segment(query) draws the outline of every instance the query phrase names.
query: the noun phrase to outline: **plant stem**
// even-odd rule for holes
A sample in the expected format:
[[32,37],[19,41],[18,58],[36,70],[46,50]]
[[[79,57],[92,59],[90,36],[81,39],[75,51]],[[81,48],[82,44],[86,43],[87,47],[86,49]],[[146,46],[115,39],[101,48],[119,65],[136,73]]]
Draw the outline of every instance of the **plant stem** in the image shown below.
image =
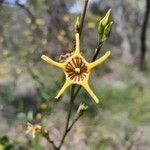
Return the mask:
[[[15,5],[19,7],[20,8],[25,11],[31,20],[31,23],[36,26],[36,30],[38,34],[38,36],[42,36],[41,37],[43,36],[43,32],[40,28],[38,24],[36,23],[36,19],[37,19],[35,15],[34,15],[29,7],[24,5],[19,2],[19,0],[16,0],[15,3]],[[10,2],[10,4],[11,4],[11,3]]]
[[91,61],[91,62],[95,61],[98,56],[99,53],[103,45],[103,42],[101,42],[98,44],[98,48],[97,46],[96,51]]
[[54,150],[58,150],[58,149],[53,140],[48,136],[49,137],[46,137],[47,140],[50,144],[51,142],[51,146],[52,145]]
[[83,114],[82,112],[81,114],[77,114],[75,118],[71,124],[68,128],[67,132],[68,131],[69,132],[72,128],[73,126]]
[[80,28],[79,26],[79,31],[80,37],[83,29],[83,27],[86,14],[86,12],[89,0],[85,0],[85,2],[83,12],[81,17]]
[[[70,104],[68,114],[65,128],[62,139],[58,147],[58,150],[60,150],[60,149],[64,142],[65,138],[67,134],[71,129],[75,123],[80,117],[80,115],[75,119],[71,125],[72,126],[69,126],[70,118],[71,118],[71,114],[73,107],[74,101],[76,96],[74,96],[75,87],[77,86],[73,85],[72,84],[71,93],[70,100]],[[83,28],[85,17],[88,4],[89,0],[85,0],[85,2],[83,12],[81,18],[81,22],[79,28],[79,35],[81,36]]]
[[[75,91],[75,85],[73,85],[71,91],[71,95],[70,104],[67,120],[65,129],[60,145],[58,146],[58,150],[60,150],[60,149],[64,142],[65,138],[68,133],[72,128],[73,126],[83,114],[78,114],[70,126],[69,127],[69,123],[71,115],[71,114],[73,107],[74,101],[77,95],[81,88],[81,86],[78,87],[76,91],[77,92],[73,92]],[[100,51],[103,44],[104,43],[100,43],[97,48],[95,53],[91,61],[91,62],[95,61]]]
[[70,120],[71,114],[73,107],[74,101],[74,97],[73,99],[75,85],[72,85],[71,90],[70,103],[68,114],[66,123],[64,133],[60,143],[58,147],[58,150],[60,149],[64,142],[66,136],[68,132],[68,128]]

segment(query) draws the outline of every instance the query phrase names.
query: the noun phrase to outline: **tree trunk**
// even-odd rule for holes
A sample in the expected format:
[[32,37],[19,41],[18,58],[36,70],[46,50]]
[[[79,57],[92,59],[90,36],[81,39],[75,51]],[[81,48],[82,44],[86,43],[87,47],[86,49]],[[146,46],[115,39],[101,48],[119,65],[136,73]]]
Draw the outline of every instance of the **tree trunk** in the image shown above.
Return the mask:
[[4,1],[5,0],[0,0],[0,6]]
[[145,12],[142,26],[141,31],[140,41],[141,41],[140,56],[140,66],[139,66],[142,71],[144,68],[144,63],[147,49],[146,46],[146,33],[148,25],[149,16],[150,10],[150,0],[144,0],[146,1],[145,8]]

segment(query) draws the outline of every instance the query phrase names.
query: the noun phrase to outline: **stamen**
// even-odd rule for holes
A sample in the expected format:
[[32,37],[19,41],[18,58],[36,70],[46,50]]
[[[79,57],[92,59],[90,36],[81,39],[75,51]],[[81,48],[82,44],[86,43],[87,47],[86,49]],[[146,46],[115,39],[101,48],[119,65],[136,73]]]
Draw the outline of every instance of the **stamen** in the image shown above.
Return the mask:
[[75,68],[75,72],[79,74],[81,70],[79,69],[81,68]]

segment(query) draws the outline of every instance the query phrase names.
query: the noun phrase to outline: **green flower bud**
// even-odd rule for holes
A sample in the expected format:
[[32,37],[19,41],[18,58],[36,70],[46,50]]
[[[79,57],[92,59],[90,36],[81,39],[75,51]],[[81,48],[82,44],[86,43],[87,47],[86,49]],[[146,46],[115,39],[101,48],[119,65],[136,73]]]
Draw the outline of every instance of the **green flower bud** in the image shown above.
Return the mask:
[[75,33],[79,33],[79,29],[80,23],[79,15],[76,20],[75,27]]
[[112,20],[104,29],[104,34],[103,32],[102,40],[103,42],[107,40],[110,35],[113,25],[113,24]]
[[78,114],[82,113],[88,109],[88,106],[82,103],[79,105],[79,107],[77,113],[80,113]]
[[105,27],[108,23],[111,13],[111,9],[110,8],[102,20],[100,21],[103,27]]
[[98,27],[98,31],[100,42],[104,42],[106,39],[107,41],[107,39],[109,36],[112,28],[113,22],[110,22],[109,24],[109,19],[111,14],[111,10],[110,8],[102,20],[99,22]]
[[49,134],[48,130],[43,128],[42,131],[42,135],[46,138],[50,137],[49,136]]

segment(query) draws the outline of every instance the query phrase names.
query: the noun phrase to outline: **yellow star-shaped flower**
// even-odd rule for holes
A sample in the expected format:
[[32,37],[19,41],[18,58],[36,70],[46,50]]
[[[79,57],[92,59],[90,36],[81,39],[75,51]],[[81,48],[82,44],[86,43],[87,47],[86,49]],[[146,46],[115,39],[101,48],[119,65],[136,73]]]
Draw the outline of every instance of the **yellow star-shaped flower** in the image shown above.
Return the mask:
[[77,84],[80,85],[85,88],[88,93],[89,93],[96,103],[99,103],[99,99],[97,97],[93,92],[90,87],[88,83],[89,77],[90,74],[92,69],[99,65],[107,59],[111,53],[112,52],[108,51],[100,58],[93,62],[89,63],[85,60],[85,59],[80,53],[80,44],[79,33],[76,33],[75,35],[76,45],[74,53],[62,63],[57,62],[51,59],[45,55],[42,55],[41,58],[48,63],[55,66],[60,68],[61,69],[62,69],[65,74],[66,80],[63,86],[55,98],[58,99],[66,89],[69,86],[73,84]]

